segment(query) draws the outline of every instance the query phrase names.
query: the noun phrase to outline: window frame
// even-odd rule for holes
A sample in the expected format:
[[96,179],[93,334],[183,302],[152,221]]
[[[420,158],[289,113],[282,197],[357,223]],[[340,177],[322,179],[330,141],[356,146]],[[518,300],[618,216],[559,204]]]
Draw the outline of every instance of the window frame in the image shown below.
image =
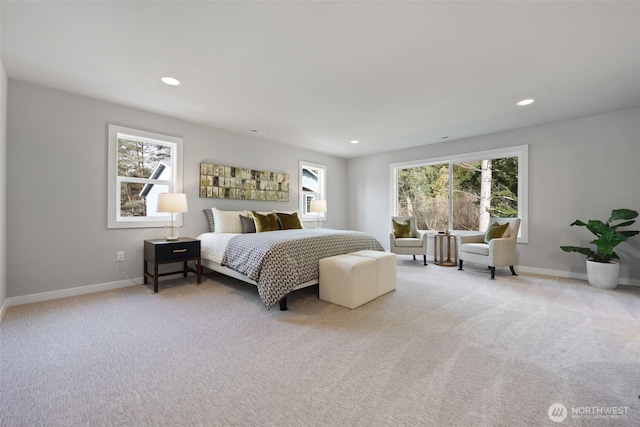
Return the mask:
[[299,160],[299,184],[298,188],[299,192],[299,200],[298,207],[302,221],[327,221],[327,212],[317,213],[311,213],[307,212],[307,201],[314,200],[315,198],[310,199],[311,195],[303,190],[303,170],[305,167],[322,170],[322,172],[319,177],[319,190],[317,193],[319,196],[318,200],[327,200],[327,190],[326,186],[327,178],[327,166],[325,165]]
[[[169,192],[182,192],[183,162],[183,139],[162,134],[109,124],[108,129],[108,229],[129,228],[141,228],[164,227],[168,219],[168,215],[159,216],[127,217],[121,216],[121,186],[122,182],[160,184],[169,186]],[[125,138],[152,144],[163,145],[171,147],[171,167],[174,172],[171,180],[162,180],[146,178],[122,177],[118,175],[118,138]],[[179,225],[182,225],[182,215],[179,213]]]
[[[391,205],[390,210],[392,216],[397,214],[398,204],[398,170],[412,167],[429,166],[443,164],[448,164],[491,159],[511,157],[518,157],[518,216],[521,220],[520,230],[518,236],[518,243],[528,243],[528,145],[520,145],[518,146],[508,147],[446,156],[391,164]],[[452,226],[453,196],[452,169],[449,166],[449,226]]]

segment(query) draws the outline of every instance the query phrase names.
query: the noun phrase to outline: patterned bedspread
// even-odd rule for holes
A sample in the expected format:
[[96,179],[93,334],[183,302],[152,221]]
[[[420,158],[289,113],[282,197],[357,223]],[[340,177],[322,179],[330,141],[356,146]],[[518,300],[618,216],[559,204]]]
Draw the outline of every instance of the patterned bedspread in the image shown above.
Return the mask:
[[270,232],[244,234],[231,238],[222,259],[222,264],[247,276],[258,284],[258,292],[266,307],[270,308],[300,284],[317,279],[319,274],[319,259],[366,249],[371,250],[385,251],[379,241],[371,235],[361,232],[325,229],[299,229]]

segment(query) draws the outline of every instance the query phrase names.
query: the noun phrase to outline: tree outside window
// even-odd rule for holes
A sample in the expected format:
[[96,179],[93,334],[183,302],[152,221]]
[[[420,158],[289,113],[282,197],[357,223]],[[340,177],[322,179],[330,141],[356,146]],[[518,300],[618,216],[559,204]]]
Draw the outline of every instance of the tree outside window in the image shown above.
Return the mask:
[[[148,203],[157,199],[158,192],[168,192],[168,186],[160,183],[164,181],[171,181],[171,168],[172,146],[156,144],[118,137],[118,175],[121,183],[120,206],[120,215],[124,217],[143,217],[155,212],[155,205]],[[127,178],[134,178],[149,179],[148,183],[132,182]]]
[[108,228],[153,227],[162,227],[167,214],[156,212],[158,193],[181,192],[182,160],[182,139],[113,125],[109,125],[109,184],[108,193],[109,201]]
[[485,231],[490,217],[514,218],[523,216],[522,212],[526,211],[526,203],[521,203],[522,191],[526,192],[526,175],[524,181],[521,176],[527,170],[519,163],[526,162],[526,146],[522,146],[515,152],[508,149],[501,153],[492,152],[486,157],[461,156],[445,160],[404,165],[395,167],[397,190],[396,215],[416,216],[418,228],[425,230],[460,230]]

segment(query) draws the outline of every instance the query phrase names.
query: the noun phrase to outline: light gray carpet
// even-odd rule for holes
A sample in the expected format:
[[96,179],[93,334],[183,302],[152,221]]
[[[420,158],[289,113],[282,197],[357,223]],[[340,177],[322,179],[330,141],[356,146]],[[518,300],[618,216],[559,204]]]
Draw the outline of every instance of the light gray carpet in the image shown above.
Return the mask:
[[[589,287],[585,282],[530,275],[510,276],[507,269],[498,269],[497,280],[491,281],[487,270],[468,266],[464,272],[405,259],[399,260],[398,290],[353,311],[318,300],[316,288],[300,290],[289,298],[290,311],[265,310],[254,287],[213,273],[199,286],[192,276],[167,282],[155,296],[142,286],[9,308],[0,326],[0,426],[142,425],[153,426],[263,425],[268,426],[447,426],[640,425],[640,289],[628,287],[605,291]],[[613,408],[626,408],[623,418],[587,417],[584,408]],[[570,413],[562,423],[553,423],[547,413],[550,405],[561,402]],[[571,415],[571,410],[582,411],[582,419]]]

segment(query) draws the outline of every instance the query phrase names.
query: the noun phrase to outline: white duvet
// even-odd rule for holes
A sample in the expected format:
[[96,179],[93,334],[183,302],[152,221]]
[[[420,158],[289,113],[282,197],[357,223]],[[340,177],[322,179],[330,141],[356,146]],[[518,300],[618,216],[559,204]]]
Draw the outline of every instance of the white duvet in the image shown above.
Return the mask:
[[221,263],[226,248],[230,239],[238,235],[238,233],[217,233],[209,232],[200,234],[197,239],[201,240],[201,254],[202,258],[213,261],[217,263]]

